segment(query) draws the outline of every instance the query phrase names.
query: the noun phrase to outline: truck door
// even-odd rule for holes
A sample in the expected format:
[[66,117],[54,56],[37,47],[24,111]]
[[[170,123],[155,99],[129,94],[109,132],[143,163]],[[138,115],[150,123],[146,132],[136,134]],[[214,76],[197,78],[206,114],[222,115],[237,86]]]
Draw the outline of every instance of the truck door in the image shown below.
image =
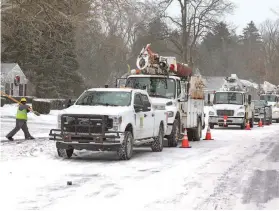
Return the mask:
[[135,93],[134,100],[134,107],[140,107],[141,109],[140,111],[136,111],[136,109],[134,114],[135,128],[136,133],[134,138],[136,139],[140,139],[145,137],[144,130],[144,123],[145,123],[144,119],[144,115],[143,110],[144,106],[142,101],[140,93]]
[[142,100],[143,100],[144,108],[143,112],[144,116],[144,132],[146,137],[153,137],[154,135],[154,130],[155,132],[158,127],[159,129],[159,125],[154,125],[155,123],[155,113],[153,109],[151,108],[151,104],[149,100],[147,95],[143,94],[141,94]]

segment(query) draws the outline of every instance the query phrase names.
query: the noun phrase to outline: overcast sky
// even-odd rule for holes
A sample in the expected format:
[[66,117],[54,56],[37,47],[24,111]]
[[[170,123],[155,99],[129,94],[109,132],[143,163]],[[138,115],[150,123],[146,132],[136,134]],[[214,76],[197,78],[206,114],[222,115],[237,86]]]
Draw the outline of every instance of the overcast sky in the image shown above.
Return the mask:
[[[279,16],[278,16],[271,11],[271,9],[275,9],[275,10],[279,11],[279,0],[230,0],[235,3],[237,8],[235,10],[233,15],[230,15],[224,19],[236,27],[238,27],[237,32],[238,34],[242,32],[242,28],[244,28],[247,24],[249,22],[252,20],[258,25],[267,19],[274,19],[279,18]],[[171,5],[168,11],[172,15],[180,11],[177,5],[177,1],[175,1],[175,3]]]

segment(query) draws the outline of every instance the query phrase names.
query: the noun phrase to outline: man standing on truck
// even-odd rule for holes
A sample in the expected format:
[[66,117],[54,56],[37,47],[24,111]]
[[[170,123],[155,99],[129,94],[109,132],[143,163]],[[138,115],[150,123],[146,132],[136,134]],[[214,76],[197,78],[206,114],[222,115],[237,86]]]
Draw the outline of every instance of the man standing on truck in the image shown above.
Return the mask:
[[25,137],[26,140],[35,139],[35,138],[30,135],[27,125],[27,113],[31,112],[29,111],[30,107],[25,103],[27,102],[25,98],[21,98],[20,103],[21,103],[18,107],[17,113],[16,116],[16,124],[15,128],[5,137],[9,140],[11,141],[15,140],[12,137],[21,129],[23,130]]

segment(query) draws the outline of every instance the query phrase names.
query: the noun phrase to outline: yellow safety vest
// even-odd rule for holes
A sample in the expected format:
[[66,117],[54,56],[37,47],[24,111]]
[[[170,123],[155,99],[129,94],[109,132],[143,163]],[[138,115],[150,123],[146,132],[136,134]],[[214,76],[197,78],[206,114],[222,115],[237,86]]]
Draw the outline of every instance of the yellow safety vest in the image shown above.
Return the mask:
[[27,120],[27,109],[19,110],[19,108],[18,108],[16,116],[16,119],[23,120]]

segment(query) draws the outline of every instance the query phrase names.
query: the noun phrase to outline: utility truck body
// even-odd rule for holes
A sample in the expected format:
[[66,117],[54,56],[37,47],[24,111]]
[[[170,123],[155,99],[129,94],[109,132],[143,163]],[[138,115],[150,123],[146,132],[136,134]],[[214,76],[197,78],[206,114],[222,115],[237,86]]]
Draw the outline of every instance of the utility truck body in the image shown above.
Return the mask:
[[201,76],[192,76],[190,70],[187,65],[181,63],[177,63],[175,57],[162,57],[152,52],[151,51],[148,44],[147,47],[143,49],[137,60],[138,70],[132,70],[130,75],[124,80],[123,78],[118,80],[117,84],[120,85],[120,81],[127,87],[138,89],[142,89],[147,91],[153,104],[159,106],[165,106],[168,114],[167,130],[165,136],[168,140],[168,146],[172,147],[176,147],[181,136],[185,129],[187,130],[187,134],[190,141],[200,141],[202,130],[205,126],[204,101],[203,85],[202,83]]

